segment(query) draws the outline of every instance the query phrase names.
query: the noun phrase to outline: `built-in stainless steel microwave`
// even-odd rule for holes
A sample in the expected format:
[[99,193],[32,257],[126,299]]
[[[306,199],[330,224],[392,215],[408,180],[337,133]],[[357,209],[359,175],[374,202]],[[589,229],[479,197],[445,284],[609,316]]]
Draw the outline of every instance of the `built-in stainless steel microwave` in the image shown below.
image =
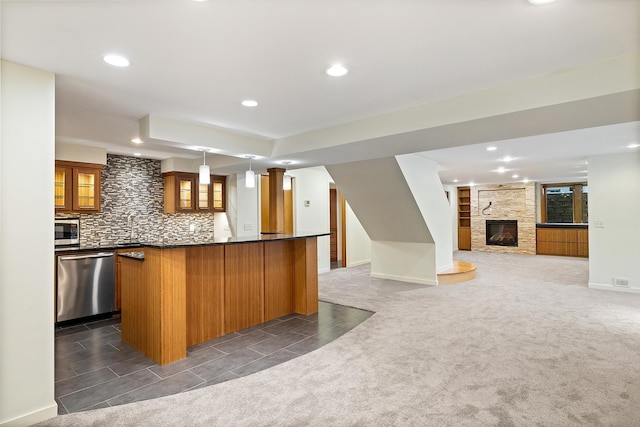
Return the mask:
[[79,235],[80,227],[80,222],[79,218],[55,218],[54,228],[55,232],[55,246],[74,245],[79,245],[80,241]]

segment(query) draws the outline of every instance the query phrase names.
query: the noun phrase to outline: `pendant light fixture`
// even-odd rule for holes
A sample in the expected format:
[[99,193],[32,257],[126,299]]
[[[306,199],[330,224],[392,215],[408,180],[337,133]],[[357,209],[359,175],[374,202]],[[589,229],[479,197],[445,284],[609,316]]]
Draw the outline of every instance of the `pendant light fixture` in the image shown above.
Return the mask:
[[200,165],[199,170],[199,183],[202,184],[210,184],[210,169],[208,165],[206,165],[206,150],[203,149],[203,165]]
[[[291,176],[286,174],[286,169],[285,172],[283,176],[283,190],[287,191],[292,189],[292,178]],[[290,164],[292,162],[288,161],[283,161],[282,164],[286,166]]]
[[254,188],[255,186],[255,174],[253,170],[252,172],[251,165],[251,160],[252,160],[254,156],[246,156],[249,160],[250,161],[249,166],[249,170],[246,171],[245,176],[245,184],[246,188]]

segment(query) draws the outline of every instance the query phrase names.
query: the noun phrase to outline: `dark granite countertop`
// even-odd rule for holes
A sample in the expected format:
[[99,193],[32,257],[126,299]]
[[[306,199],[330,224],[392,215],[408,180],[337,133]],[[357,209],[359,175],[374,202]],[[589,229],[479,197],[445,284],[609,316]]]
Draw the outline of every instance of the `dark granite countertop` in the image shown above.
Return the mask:
[[163,249],[184,247],[199,246],[204,246],[247,243],[266,241],[283,240],[290,240],[311,237],[329,236],[330,232],[297,232],[295,233],[264,233],[259,235],[227,237],[223,238],[215,238],[202,240],[194,239],[165,239],[157,241],[144,242],[142,245],[146,247],[158,248]]
[[587,223],[537,223],[536,226],[538,228],[570,228],[585,229],[589,228]]
[[122,252],[117,255],[119,256],[133,259],[135,260],[144,261],[145,257],[145,255],[144,251],[135,251],[131,252]]
[[204,246],[234,244],[279,240],[290,240],[309,237],[329,236],[330,232],[297,232],[295,233],[266,233],[258,235],[203,239],[188,237],[181,239],[161,239],[152,241],[136,242],[123,242],[107,243],[96,245],[89,245],[58,247],[54,248],[56,253],[85,251],[106,250],[112,250],[147,247],[163,249],[185,247]]
[[107,243],[103,243],[96,245],[65,246],[60,246],[55,248],[55,253],[68,252],[88,251],[103,250],[114,250],[132,248],[138,248],[144,246],[139,242],[109,242]]

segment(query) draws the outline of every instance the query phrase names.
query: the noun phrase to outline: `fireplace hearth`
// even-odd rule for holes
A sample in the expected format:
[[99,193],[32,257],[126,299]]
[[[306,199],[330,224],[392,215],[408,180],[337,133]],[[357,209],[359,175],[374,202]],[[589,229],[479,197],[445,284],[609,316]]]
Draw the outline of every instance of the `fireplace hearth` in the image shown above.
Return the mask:
[[518,247],[518,220],[486,220],[486,245]]

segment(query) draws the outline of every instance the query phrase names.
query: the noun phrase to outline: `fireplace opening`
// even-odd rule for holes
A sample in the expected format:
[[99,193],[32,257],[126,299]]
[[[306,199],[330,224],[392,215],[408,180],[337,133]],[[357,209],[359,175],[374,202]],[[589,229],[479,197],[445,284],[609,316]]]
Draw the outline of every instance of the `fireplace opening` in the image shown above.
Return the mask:
[[510,246],[514,247],[518,247],[518,229],[517,220],[486,220],[486,245]]

